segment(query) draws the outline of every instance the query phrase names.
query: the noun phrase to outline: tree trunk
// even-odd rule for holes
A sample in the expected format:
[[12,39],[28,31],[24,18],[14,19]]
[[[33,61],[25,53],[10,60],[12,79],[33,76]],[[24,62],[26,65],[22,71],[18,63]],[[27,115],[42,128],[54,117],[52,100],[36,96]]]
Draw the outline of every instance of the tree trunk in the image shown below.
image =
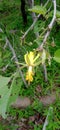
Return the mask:
[[25,1],[26,0],[21,0],[21,11],[23,19],[23,22],[25,26],[27,23],[27,14],[25,8],[25,4],[26,6]]

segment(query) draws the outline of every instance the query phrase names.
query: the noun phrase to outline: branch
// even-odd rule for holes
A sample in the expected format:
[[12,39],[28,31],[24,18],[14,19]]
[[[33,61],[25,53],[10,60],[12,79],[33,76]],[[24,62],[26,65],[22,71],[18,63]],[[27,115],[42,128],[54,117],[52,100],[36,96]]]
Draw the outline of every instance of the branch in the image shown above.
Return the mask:
[[[25,80],[22,72],[19,65],[18,63],[17,65],[18,61],[18,60],[14,50],[8,38],[6,37],[5,36],[6,43],[9,47],[12,53],[17,67],[20,75],[26,87],[27,87],[27,84]],[[4,32],[3,31],[0,27],[0,32]]]
[[29,32],[31,30],[32,30],[35,24],[40,16],[40,13],[39,15],[35,17],[35,19],[32,24],[24,34],[21,39],[24,40],[24,39]]
[[[46,42],[52,28],[56,19],[56,0],[52,0],[53,2],[54,8],[54,12],[53,17],[49,25],[48,24],[48,29],[45,35],[42,43],[37,49],[37,51],[43,50],[43,47]],[[45,81],[47,81],[47,72],[45,64],[43,67],[44,69]]]
[[47,73],[47,69],[45,64],[43,64],[44,74],[45,82],[49,81],[48,80]]
[[[29,32],[31,30],[35,27],[34,26],[41,15],[40,14],[37,16],[35,15],[34,19],[32,24],[24,34],[21,39],[24,40],[24,39]],[[50,0],[48,0],[44,6],[45,8]],[[31,6],[31,5],[30,4],[30,6]]]
[[[32,14],[33,23],[35,20],[36,16],[35,12],[30,13]],[[31,7],[32,9],[34,5],[34,0],[32,0]],[[35,36],[38,37],[39,37],[39,32],[35,32]]]
[[[24,39],[29,32],[31,30],[32,30],[35,24],[40,16],[40,13],[37,17],[34,12],[32,12],[32,16],[33,22],[32,24],[24,34],[21,39],[24,40]],[[31,8],[34,6],[34,1],[32,0],[32,4],[29,0],[29,4]],[[38,34],[35,35],[38,36]]]
[[50,0],[47,0],[47,1],[44,6],[46,7]]
[[5,72],[8,67],[9,67],[10,63],[11,62],[14,58],[13,56],[10,60],[12,60],[10,61],[9,62],[9,63],[0,70],[3,72]]
[[22,72],[19,65],[18,63],[17,65],[18,61],[18,60],[14,50],[11,44],[10,43],[10,42],[6,36],[6,42],[10,49],[14,57],[15,62],[18,69],[20,75],[26,87],[27,87],[27,85]]
[[43,126],[43,129],[41,130],[46,130],[46,128],[49,123],[49,118],[51,115],[52,113],[53,115],[53,107],[50,107],[48,111],[47,118],[46,116],[45,122]]
[[52,29],[56,19],[56,0],[52,0],[53,2],[54,8],[54,12],[53,17],[49,25],[48,24],[48,29],[45,35],[42,43],[37,49],[38,51],[43,49],[43,47],[46,42],[49,35],[51,31],[51,29]]

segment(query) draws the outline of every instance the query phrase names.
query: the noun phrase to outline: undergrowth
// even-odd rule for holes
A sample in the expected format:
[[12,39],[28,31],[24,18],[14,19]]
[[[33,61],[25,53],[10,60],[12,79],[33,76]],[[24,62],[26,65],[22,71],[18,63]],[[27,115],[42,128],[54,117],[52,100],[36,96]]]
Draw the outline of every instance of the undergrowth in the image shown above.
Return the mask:
[[[55,91],[57,96],[56,95],[56,100],[55,102],[56,103],[49,105],[53,107],[53,116],[52,120],[47,128],[47,130],[59,130],[60,128],[60,98],[59,100],[58,95],[60,92],[60,64],[59,64],[54,61],[52,61],[50,66],[47,65],[48,81],[48,83],[45,83],[44,80],[44,75],[42,66],[38,67],[37,68],[35,74],[34,79],[30,86],[27,88],[24,87],[23,82],[22,84],[19,95],[24,97],[25,96],[31,98],[32,101],[33,99],[33,104],[28,107],[25,109],[18,109],[10,108],[10,116],[15,117],[15,124],[17,120],[16,118],[18,114],[18,120],[22,119],[20,118],[25,118],[29,119],[29,117],[34,115],[37,113],[41,114],[39,115],[46,118],[47,114],[47,113],[49,106],[45,107],[40,103],[39,102],[39,96],[49,95],[52,91]],[[23,25],[22,18],[22,17],[20,9],[20,0],[14,0],[16,1],[8,0],[10,1],[6,0],[0,2],[0,22],[1,26],[5,29],[5,33],[6,33],[10,40],[11,41],[16,53],[20,63],[24,61],[24,54],[28,51],[35,49],[38,46],[37,43],[33,42],[35,43],[31,44],[34,40],[35,36],[33,31],[30,32],[26,38],[26,41],[21,45],[20,41],[21,42],[20,38],[22,35],[27,29],[30,25],[32,23],[32,19],[31,18],[30,13],[28,13],[28,23],[25,28]],[[4,44],[5,43],[0,40],[0,49],[2,57],[2,59],[0,59],[0,74],[4,75],[5,76],[9,76],[15,71],[16,67],[14,62],[10,60],[12,55],[9,49],[7,48],[4,50],[3,51]],[[56,48],[60,48],[60,27],[59,25],[55,25],[55,29],[52,30],[49,41],[49,46],[52,56]],[[19,127],[17,126],[18,125],[14,126],[14,122],[11,124],[13,124],[12,126],[5,123],[5,124],[1,122],[0,125],[0,130],[15,130]],[[44,124],[36,124],[33,122],[28,122],[32,127],[33,125],[34,130],[42,130],[42,125]],[[1,70],[6,64],[10,64],[9,65],[7,70],[2,72]],[[41,87],[41,93],[37,91],[36,90],[36,89],[38,85]],[[52,47],[53,38],[54,36],[54,41],[55,47]],[[16,32],[12,31],[15,30],[16,30]],[[25,69],[24,71],[26,71]],[[18,84],[17,86],[19,86]],[[29,42],[30,41],[30,44]],[[18,83],[19,85],[19,82]]]

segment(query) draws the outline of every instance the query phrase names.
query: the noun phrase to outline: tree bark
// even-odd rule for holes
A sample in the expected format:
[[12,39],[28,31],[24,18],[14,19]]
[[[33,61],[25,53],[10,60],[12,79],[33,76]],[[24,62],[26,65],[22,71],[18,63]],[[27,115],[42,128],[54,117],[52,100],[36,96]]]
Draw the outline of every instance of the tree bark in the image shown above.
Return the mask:
[[26,6],[25,0],[21,0],[21,10],[23,21],[24,25],[28,24],[27,23],[27,14],[25,8],[25,4]]

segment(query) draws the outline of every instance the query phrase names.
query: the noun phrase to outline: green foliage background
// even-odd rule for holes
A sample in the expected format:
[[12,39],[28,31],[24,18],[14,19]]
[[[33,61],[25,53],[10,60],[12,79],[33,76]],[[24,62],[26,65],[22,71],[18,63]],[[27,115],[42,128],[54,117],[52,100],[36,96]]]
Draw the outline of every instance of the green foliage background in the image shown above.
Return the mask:
[[[17,69],[15,64],[13,60],[11,62],[12,54],[8,47],[4,50],[5,41],[4,39],[6,34],[9,39],[11,43],[14,48],[16,53],[19,60],[19,62],[24,62],[24,54],[28,51],[30,51],[38,47],[38,45],[40,45],[43,38],[36,40],[35,38],[35,34],[33,34],[37,31],[41,33],[44,29],[45,28],[46,28],[52,17],[52,12],[45,21],[42,19],[37,22],[35,26],[34,31],[30,31],[27,36],[24,42],[24,43],[21,44],[21,40],[20,38],[22,35],[29,27],[32,23],[32,20],[30,12],[28,11],[28,7],[26,8],[27,12],[28,22],[26,26],[23,25],[22,17],[20,7],[20,0],[2,0],[4,1],[0,1],[0,25],[1,27],[4,31],[4,35],[1,35],[0,33],[0,75],[5,76],[2,78],[7,77],[11,80],[11,76],[16,70]],[[43,74],[43,70],[42,66],[37,67],[35,71],[37,71],[36,72],[33,83],[28,87],[30,88],[25,88],[20,78],[19,77],[15,79],[14,84],[13,82],[14,89],[12,89],[13,96],[10,97],[10,101],[15,100],[15,99],[18,95],[18,92],[22,97],[27,96],[34,100],[34,102],[32,106],[30,106],[24,110],[15,110],[11,108],[10,109],[10,113],[12,116],[16,116],[16,112],[20,113],[19,114],[19,118],[28,118],[33,115],[34,115],[36,111],[40,113],[41,113],[42,116],[47,116],[48,107],[44,107],[44,110],[43,107],[39,102],[39,98],[38,97],[39,95],[43,96],[44,95],[49,95],[52,91],[56,91],[57,96],[60,92],[60,87],[59,89],[60,83],[60,64],[59,64],[52,60],[51,66],[48,66],[47,64],[48,79],[48,83],[45,83],[44,81]],[[49,38],[47,42],[48,44],[49,49],[52,56],[56,50],[60,48],[60,20],[59,22],[60,14],[60,1],[58,0],[57,1],[57,8],[59,12],[57,14],[57,21],[54,26],[52,30]],[[60,108],[60,99],[58,99],[58,95],[56,101],[53,105],[51,103],[51,106],[53,106],[53,111],[54,117],[53,115],[53,120],[49,125],[47,128],[47,130],[59,130],[60,120],[60,112],[59,114]],[[5,92],[6,89],[8,89],[9,93],[7,94],[10,94],[10,91],[7,86],[9,83],[7,82],[5,87],[2,83],[3,90],[5,94],[5,96],[7,96]],[[42,89],[42,93],[40,94],[38,91],[36,94],[36,88],[39,83]],[[34,130],[38,130],[40,129],[42,130],[42,125],[40,126],[39,124],[38,126],[33,123],[32,125],[34,126]],[[7,67],[6,71],[2,71],[2,67],[3,68],[8,64],[9,64],[8,69]],[[6,126],[12,130],[15,130],[15,127],[12,126]],[[4,130],[6,129],[0,122],[0,126],[2,130]],[[40,3],[39,2],[39,1],[35,1],[35,5]],[[22,71],[25,73],[26,72],[26,68]],[[52,47],[53,43],[55,44],[55,47]],[[4,112],[2,112],[3,114],[3,118],[4,116]],[[5,100],[5,102],[7,98],[8,100],[8,96]],[[3,104],[4,101],[1,103]],[[45,2],[46,1],[42,2],[45,3]],[[48,4],[48,6],[47,9],[49,6]],[[12,80],[11,83],[13,80],[12,78]],[[0,91],[1,94],[1,89]],[[42,27],[43,25],[43,29]],[[15,33],[14,31],[15,29]],[[1,111],[0,113],[1,115]],[[1,85],[0,87],[1,88]]]

